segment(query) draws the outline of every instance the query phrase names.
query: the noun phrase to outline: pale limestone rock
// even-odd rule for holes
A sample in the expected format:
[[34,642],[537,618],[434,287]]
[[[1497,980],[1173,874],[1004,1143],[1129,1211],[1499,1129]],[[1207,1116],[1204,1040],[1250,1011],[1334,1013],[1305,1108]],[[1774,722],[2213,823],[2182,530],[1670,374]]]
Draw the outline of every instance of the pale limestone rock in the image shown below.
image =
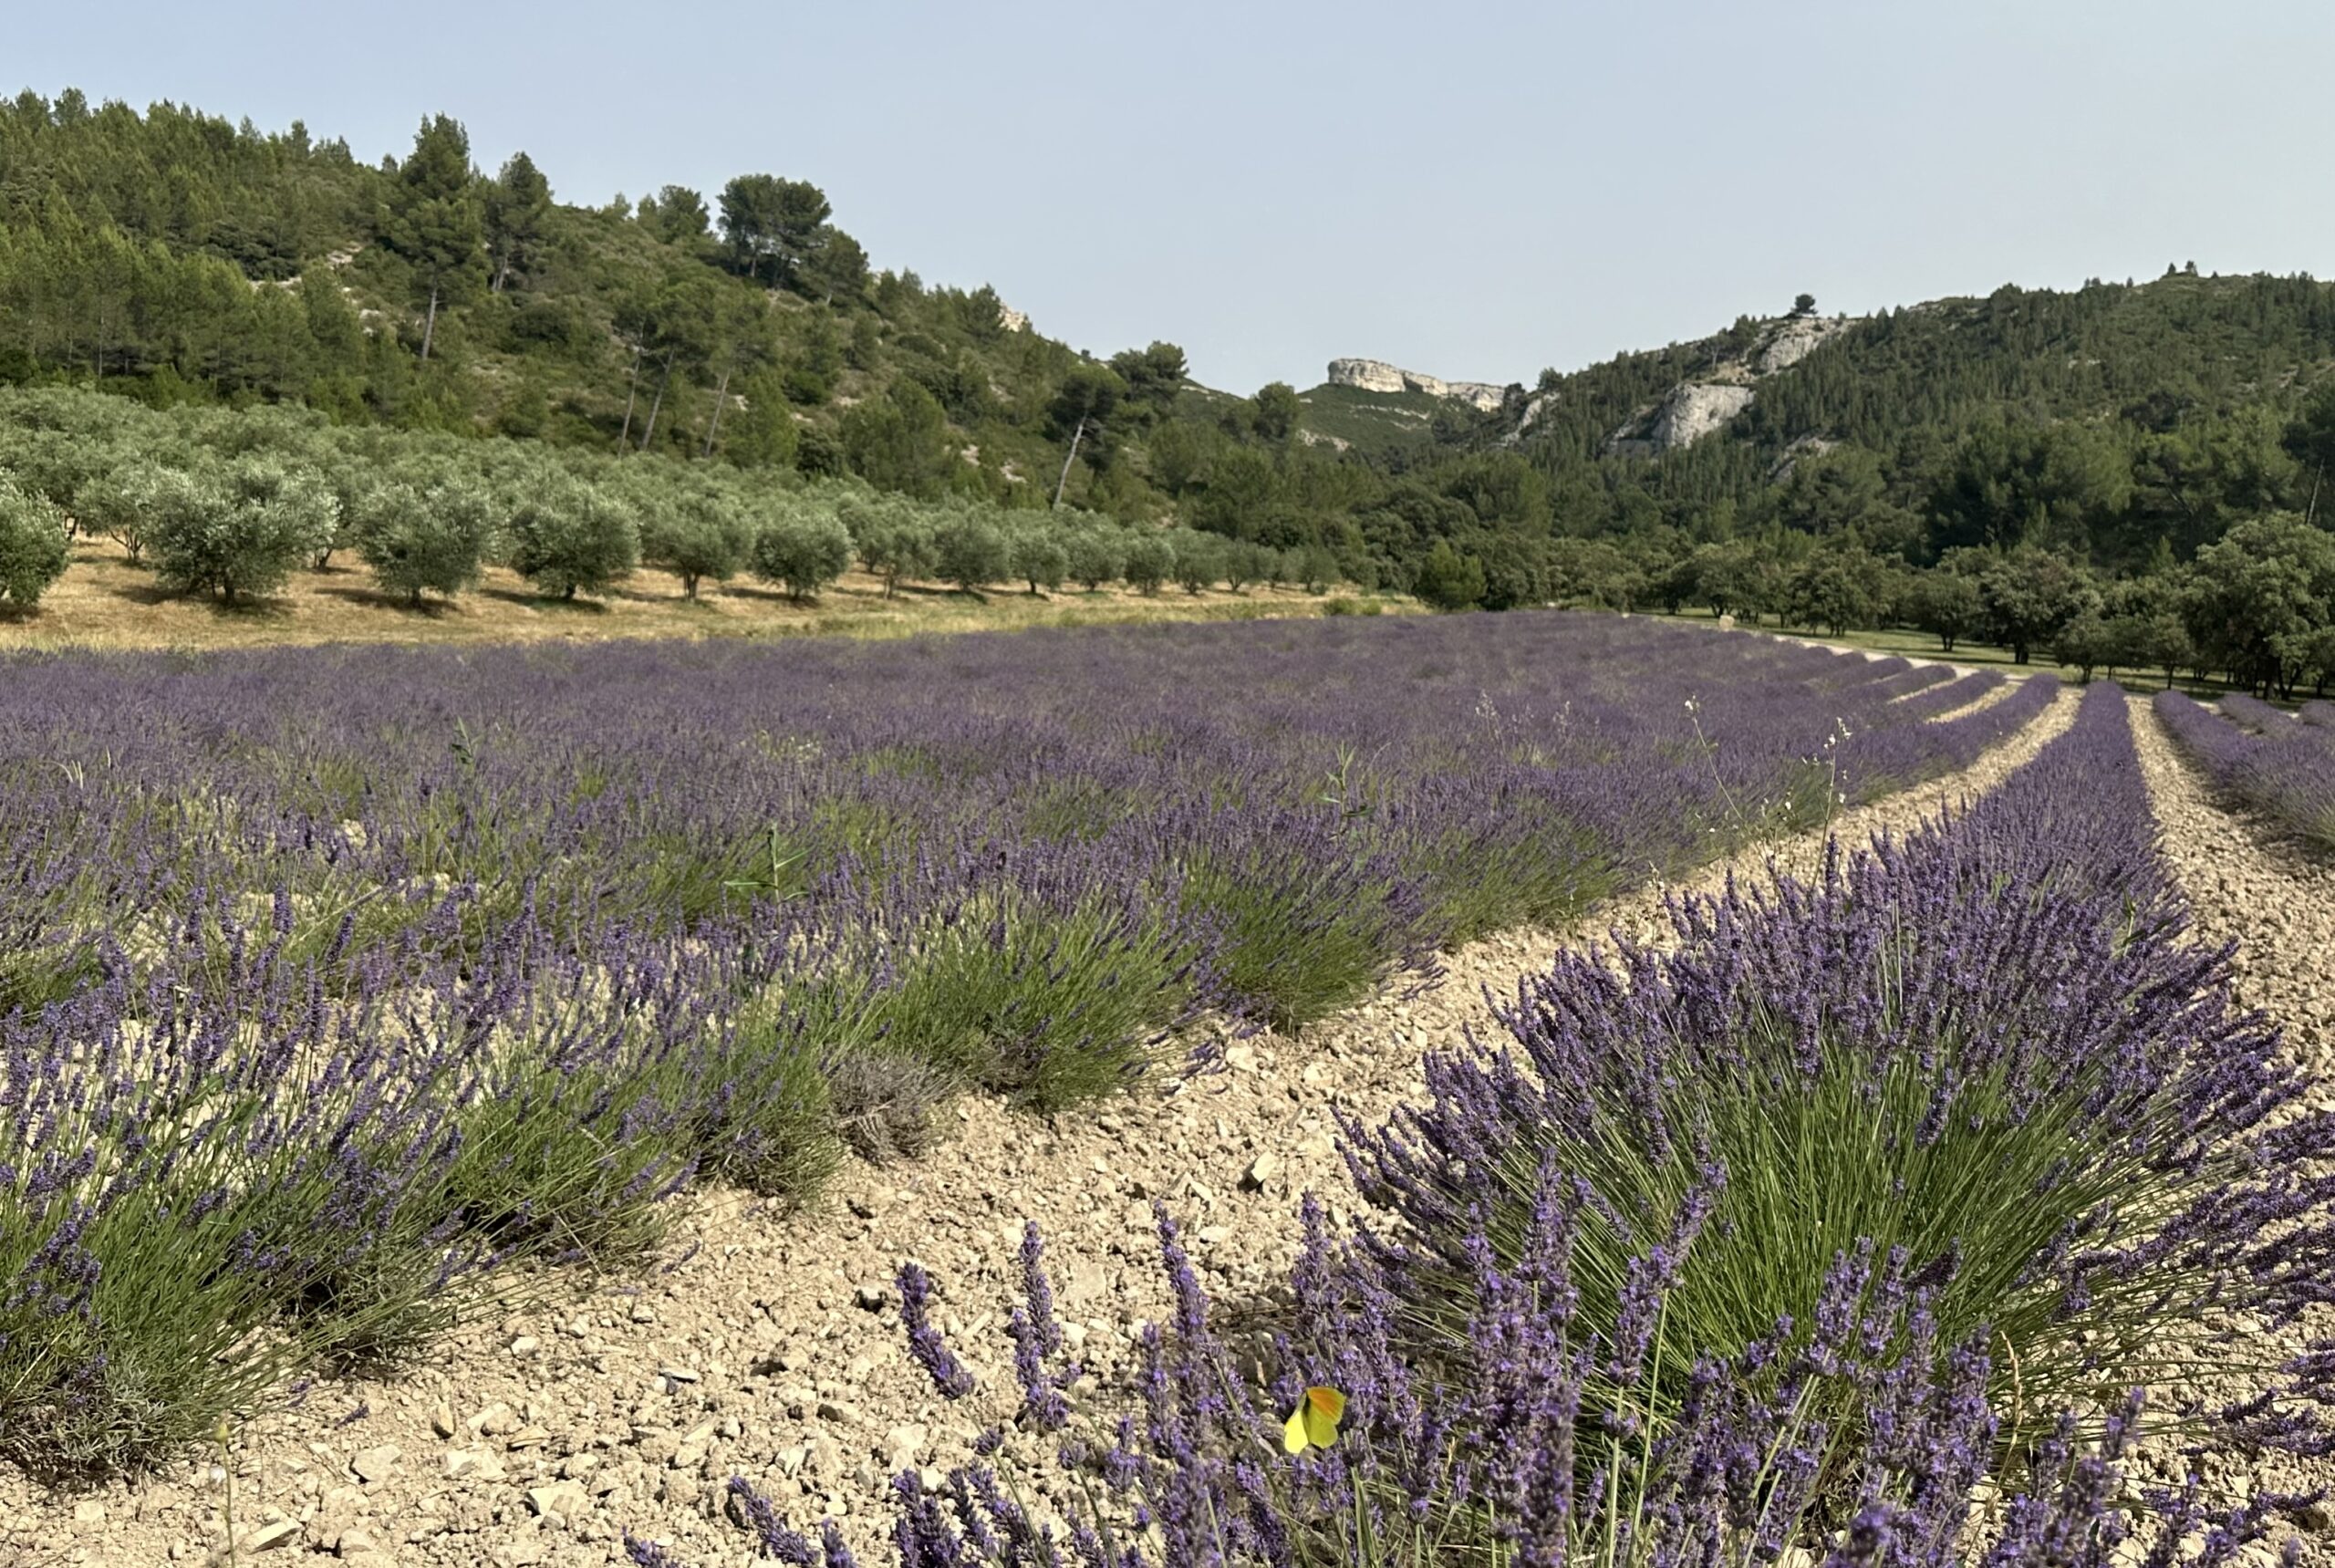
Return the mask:
[[1391,394],[1408,391],[1462,401],[1487,412],[1501,406],[1505,390],[1489,383],[1448,382],[1435,377],[1407,370],[1381,361],[1358,358],[1332,359],[1327,369],[1328,384]]
[[1689,382],[1675,388],[1657,412],[1648,438],[1658,452],[1688,445],[1727,424],[1752,402],[1754,390],[1750,386],[1717,382]]

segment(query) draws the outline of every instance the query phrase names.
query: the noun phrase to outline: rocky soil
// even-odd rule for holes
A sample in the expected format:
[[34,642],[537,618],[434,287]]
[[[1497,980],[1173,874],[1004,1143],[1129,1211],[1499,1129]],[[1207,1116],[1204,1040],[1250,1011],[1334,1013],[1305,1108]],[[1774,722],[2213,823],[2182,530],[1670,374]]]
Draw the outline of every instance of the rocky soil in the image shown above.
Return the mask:
[[[2284,838],[2267,819],[2218,805],[2204,775],[2184,759],[2143,698],[2132,698],[2133,731],[2167,858],[2194,910],[2197,932],[2205,940],[2241,942],[2235,962],[2240,998],[2273,1017],[2296,1056],[2320,1082],[2315,1108],[2335,1109],[2335,863]],[[2335,1491],[2335,1456],[2304,1463],[2275,1454],[2249,1463],[2217,1457],[2205,1465],[2208,1481],[2288,1492]],[[2309,1562],[2335,1561],[2335,1511],[2323,1504],[2304,1516]],[[2329,1305],[2267,1347],[2286,1353],[2335,1336],[2335,1305]],[[2252,1559],[2268,1563],[2275,1557],[2264,1548]]]
[[[942,1111],[948,1139],[926,1157],[883,1169],[854,1163],[815,1212],[775,1212],[735,1193],[695,1199],[676,1219],[665,1262],[628,1278],[559,1277],[435,1347],[427,1363],[387,1382],[333,1384],[237,1428],[228,1449],[96,1493],[50,1496],[0,1470],[0,1562],[29,1568],[224,1562],[230,1489],[239,1561],[289,1562],[327,1554],[363,1564],[592,1564],[622,1561],[623,1532],[665,1540],[708,1568],[751,1562],[745,1535],[722,1514],[721,1485],[735,1472],[762,1484],[798,1524],[836,1515],[864,1562],[883,1563],[887,1477],[905,1465],[946,1469],[1015,1403],[1004,1317],[1018,1292],[1017,1251],[1025,1218],[1042,1225],[1068,1333],[1083,1359],[1106,1381],[1128,1364],[1141,1324],[1165,1313],[1149,1203],[1162,1197],[1178,1216],[1211,1293],[1239,1301],[1282,1276],[1298,1241],[1297,1195],[1352,1196],[1333,1147],[1336,1110],[1378,1117],[1416,1085],[1418,1054],[1491,1025],[1485,991],[1504,992],[1561,943],[1605,932],[1661,936],[1661,888],[1618,899],[1572,932],[1515,932],[1453,954],[1438,981],[1416,996],[1395,989],[1293,1039],[1269,1034],[1232,1044],[1224,1074],[1154,1081],[1110,1106],[1043,1123],[976,1097]],[[2076,704],[2064,699],[1963,774],[1844,815],[1832,828],[1852,843],[1991,788],[2065,727]],[[984,1385],[970,1399],[945,1406],[904,1354],[890,1277],[911,1256],[931,1270],[942,1290],[941,1324]],[[1688,885],[1820,862],[1821,831],[1711,866]],[[2298,945],[2292,984],[2315,985]],[[2321,940],[2330,901],[2318,889]]]
[[2195,908],[2200,933],[2213,941],[2241,940],[2239,987],[2246,1001],[2272,1013],[2300,1058],[2320,1075],[2335,1077],[2335,862],[2286,838],[2259,815],[2222,809],[2203,775],[2183,759],[2143,699],[2133,698],[2133,724],[2169,859]]

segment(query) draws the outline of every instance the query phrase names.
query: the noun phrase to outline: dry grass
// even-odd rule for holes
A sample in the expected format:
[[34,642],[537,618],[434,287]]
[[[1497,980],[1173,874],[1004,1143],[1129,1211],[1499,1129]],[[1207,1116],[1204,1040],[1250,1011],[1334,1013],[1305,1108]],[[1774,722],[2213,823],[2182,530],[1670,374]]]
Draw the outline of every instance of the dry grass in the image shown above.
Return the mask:
[[[476,588],[454,602],[427,601],[419,608],[378,591],[362,565],[345,556],[325,572],[298,572],[277,596],[229,609],[205,597],[168,596],[110,540],[78,539],[69,568],[32,613],[0,613],[0,651],[26,649],[172,649],[366,642],[472,644],[566,639],[845,635],[872,637],[1052,626],[1318,616],[1326,599],[1297,590],[1253,587],[1238,595],[1219,589],[1195,596],[1172,587],[1147,597],[1119,587],[1039,595],[1001,587],[980,595],[931,587],[906,587],[887,599],[880,580],[855,571],[814,601],[796,604],[778,590],[746,581],[702,586],[700,602],[686,601],[677,577],[644,567],[602,599],[564,602],[540,597],[515,573],[491,567]],[[1390,600],[1389,610],[1416,607]]]

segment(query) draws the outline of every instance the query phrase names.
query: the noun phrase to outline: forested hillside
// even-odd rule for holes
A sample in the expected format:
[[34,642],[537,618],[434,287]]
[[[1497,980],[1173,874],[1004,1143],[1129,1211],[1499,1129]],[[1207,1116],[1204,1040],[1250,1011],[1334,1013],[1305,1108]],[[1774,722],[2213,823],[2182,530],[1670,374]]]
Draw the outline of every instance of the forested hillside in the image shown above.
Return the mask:
[[[2174,266],[2157,281],[1935,301],[1855,321],[1820,321],[1805,296],[1790,315],[1541,381],[1454,434],[1447,413],[1432,452],[1413,460],[1428,481],[1398,484],[1391,509],[1418,520],[1449,518],[1450,479],[1513,453],[1540,495],[1468,509],[1486,514],[1546,512],[1549,539],[1479,530],[1474,561],[1459,561],[1464,592],[1480,563],[1490,599],[1532,593],[1617,606],[1705,606],[1839,631],[1897,622],[1930,627],[1947,649],[1964,635],[2057,651],[2074,666],[2214,670],[2262,688],[2335,682],[2335,549],[2326,488],[2335,452],[2335,288],[2306,276],[2207,277]],[[1691,406],[1718,392],[1716,428],[1666,445],[1663,417]],[[1766,358],[1797,334],[1801,352]]]
[[[108,391],[200,421],[198,446],[234,457],[236,411],[275,403],[333,428],[390,427],[405,441],[509,440],[470,469],[517,474],[512,452],[539,451],[648,526],[657,494],[718,491],[745,506],[841,483],[990,515],[1067,506],[1135,528],[1182,524],[1193,576],[1219,570],[1209,535],[1238,543],[1226,569],[1405,589],[1446,607],[1556,604],[1721,610],[1832,630],[1899,623],[2061,653],[2076,665],[2215,670],[2266,690],[2335,681],[2335,555],[2321,493],[2335,451],[2335,291],[2305,276],[2208,277],[2178,266],[2153,282],[1931,302],[1852,322],[1817,316],[1812,299],[1713,336],[1518,386],[1494,412],[1423,396],[1271,385],[1245,397],[1198,388],[1172,341],[1091,355],[1033,332],[991,288],[929,286],[904,265],[876,266],[820,187],[794,174],[745,171],[710,192],[672,186],[594,208],[558,201],[555,171],[522,154],[482,171],[457,121],[431,115],[404,155],[372,163],[297,125],[272,133],[164,103],[142,113],[68,92],[0,106],[0,380]],[[88,474],[53,458],[73,403],[16,404],[52,439],[33,457],[0,455],[67,512]]]

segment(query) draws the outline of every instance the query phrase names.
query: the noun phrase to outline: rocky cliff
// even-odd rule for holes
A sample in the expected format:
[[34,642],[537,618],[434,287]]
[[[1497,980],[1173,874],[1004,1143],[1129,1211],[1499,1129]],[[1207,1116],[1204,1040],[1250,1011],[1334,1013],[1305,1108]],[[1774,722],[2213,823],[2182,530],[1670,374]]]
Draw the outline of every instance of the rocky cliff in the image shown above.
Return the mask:
[[[1689,444],[1726,426],[1754,401],[1759,379],[1800,362],[1833,335],[1863,318],[1790,316],[1767,323],[1750,348],[1738,357],[1719,359],[1694,379],[1677,384],[1656,403],[1643,409],[1607,438],[1606,450],[1614,455],[1652,455]],[[1545,392],[1533,398],[1510,441],[1520,439],[1538,418],[1545,400],[1556,395]]]
[[1327,367],[1327,384],[1378,392],[1416,392],[1463,401],[1480,410],[1489,411],[1501,407],[1504,389],[1487,383],[1447,381],[1376,360],[1359,358],[1334,358]]

